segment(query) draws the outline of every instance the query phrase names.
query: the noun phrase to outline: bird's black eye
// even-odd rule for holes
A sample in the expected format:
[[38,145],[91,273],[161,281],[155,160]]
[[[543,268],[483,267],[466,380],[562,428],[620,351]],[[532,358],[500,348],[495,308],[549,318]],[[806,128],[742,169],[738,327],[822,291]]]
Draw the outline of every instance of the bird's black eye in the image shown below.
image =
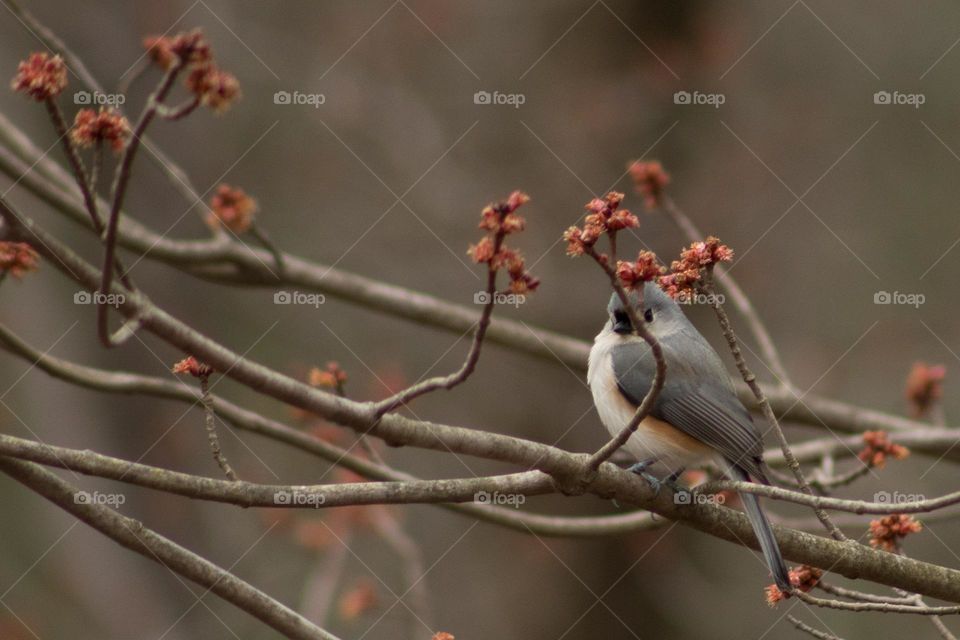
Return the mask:
[[651,308],[650,310],[649,308],[645,310],[644,315],[644,319],[646,323],[652,323],[654,319],[653,313]]

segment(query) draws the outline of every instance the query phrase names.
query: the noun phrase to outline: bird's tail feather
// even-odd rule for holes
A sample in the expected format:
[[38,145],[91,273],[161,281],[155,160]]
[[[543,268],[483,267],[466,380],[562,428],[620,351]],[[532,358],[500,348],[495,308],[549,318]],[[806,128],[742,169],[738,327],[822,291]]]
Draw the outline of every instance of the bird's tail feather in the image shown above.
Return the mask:
[[[739,493],[746,513],[775,582],[782,591],[789,591],[791,587],[788,571],[784,561],[770,524],[762,510],[757,496],[749,493]],[[727,473],[732,479],[740,481],[750,481],[749,475],[741,467],[731,464],[727,464]]]

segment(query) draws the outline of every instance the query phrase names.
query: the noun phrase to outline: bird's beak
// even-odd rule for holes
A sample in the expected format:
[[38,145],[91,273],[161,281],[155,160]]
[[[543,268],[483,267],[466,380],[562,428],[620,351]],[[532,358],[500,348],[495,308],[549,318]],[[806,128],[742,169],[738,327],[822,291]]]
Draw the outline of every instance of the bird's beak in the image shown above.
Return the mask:
[[613,326],[613,331],[618,334],[624,335],[633,333],[633,327],[628,317],[625,321],[614,321]]

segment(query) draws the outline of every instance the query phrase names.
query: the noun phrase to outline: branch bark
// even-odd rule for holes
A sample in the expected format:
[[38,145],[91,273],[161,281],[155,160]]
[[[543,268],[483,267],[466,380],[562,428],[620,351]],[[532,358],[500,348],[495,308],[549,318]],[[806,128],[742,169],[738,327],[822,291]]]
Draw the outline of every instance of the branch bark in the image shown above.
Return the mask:
[[31,463],[0,456],[0,471],[6,474],[121,545],[200,585],[270,626],[288,638],[300,640],[338,640],[336,636],[318,627],[295,612],[231,573],[153,531],[134,519],[123,516],[106,506],[85,503],[76,499],[78,490],[48,471]]

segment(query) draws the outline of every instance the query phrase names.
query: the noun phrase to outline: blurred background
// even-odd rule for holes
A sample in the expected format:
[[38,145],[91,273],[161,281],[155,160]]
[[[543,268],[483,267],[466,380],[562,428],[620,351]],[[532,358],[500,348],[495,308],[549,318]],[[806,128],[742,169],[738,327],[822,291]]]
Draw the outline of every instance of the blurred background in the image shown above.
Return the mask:
[[[527,230],[514,241],[543,285],[522,306],[497,308],[496,314],[589,340],[604,323],[608,286],[594,264],[566,257],[560,237],[591,198],[615,187],[642,220],[636,236],[623,242],[622,255],[648,245],[668,262],[687,241],[666,216],[646,212],[624,172],[630,159],[659,159],[672,176],[669,192],[704,232],[717,235],[738,253],[732,272],[753,299],[800,390],[904,415],[903,381],[914,360],[947,365],[945,411],[949,421],[960,407],[953,393],[960,338],[955,294],[960,234],[960,132],[957,128],[960,8],[949,2],[638,2],[294,1],[198,2],[30,2],[24,5],[68,43],[110,91],[138,60],[143,36],[203,27],[222,67],[239,77],[244,98],[220,118],[203,109],[181,122],[156,124],[151,137],[186,169],[206,199],[221,181],[242,187],[260,202],[260,223],[287,252],[468,305],[482,285],[466,253],[483,206],[519,188],[531,194]],[[317,513],[241,510],[64,475],[89,491],[124,492],[122,510],[349,638],[430,638],[430,631],[409,614],[410,567],[421,563],[430,628],[468,638],[752,638],[801,636],[782,616],[787,612],[843,637],[937,637],[925,620],[809,610],[793,601],[771,610],[762,602],[767,573],[753,552],[680,527],[603,539],[559,540],[520,534],[427,506]],[[261,623],[115,544],[8,480],[0,482],[5,515],[0,526],[0,638],[274,638]],[[350,397],[375,400],[426,375],[454,371],[467,351],[469,339],[360,309],[330,297],[322,307],[274,305],[271,290],[216,287],[146,259],[134,269],[138,285],[169,312],[246,356],[298,377],[334,359],[348,372]],[[0,428],[8,433],[215,477],[200,412],[175,403],[81,391],[5,355],[0,373]],[[605,440],[582,374],[489,345],[474,376],[457,390],[418,399],[411,411],[422,418],[536,439],[575,451],[593,450]],[[107,353],[96,340],[93,307],[72,304],[75,287],[48,264],[38,273],[3,286],[2,319],[38,348],[91,365],[166,377],[182,354],[145,335]],[[207,238],[202,205],[187,201],[142,153],[126,207],[138,221],[173,238]],[[259,482],[312,483],[349,479],[304,454],[220,428],[225,453],[242,478]],[[916,455],[839,494],[864,497],[883,489],[936,495],[956,489],[952,464]],[[431,452],[385,449],[388,462],[423,477],[458,477],[507,470],[503,465]],[[244,406],[348,445],[351,437],[223,380],[215,390]],[[960,531],[945,521],[910,539],[906,552],[925,560],[957,567]],[[9,197],[93,260],[100,253],[92,236],[14,188]],[[42,46],[10,11],[0,11],[0,66],[12,78],[18,60]],[[41,107],[3,90],[0,109],[46,150],[56,139]],[[580,515],[618,512],[616,505],[585,497],[529,499],[522,510]],[[132,84],[125,108],[135,115],[157,77],[152,71]],[[873,304],[878,291],[924,294],[921,306]],[[723,341],[708,310],[694,308],[692,318],[719,349]],[[322,104],[275,104],[276,92],[322,97]],[[792,442],[823,435],[824,429],[790,426]],[[75,77],[60,101],[72,119]],[[397,554],[397,539],[414,542],[416,553]],[[774,504],[772,512],[792,517],[809,513]],[[750,359],[761,379],[774,381],[763,363]],[[735,315],[748,348],[758,349]]]

